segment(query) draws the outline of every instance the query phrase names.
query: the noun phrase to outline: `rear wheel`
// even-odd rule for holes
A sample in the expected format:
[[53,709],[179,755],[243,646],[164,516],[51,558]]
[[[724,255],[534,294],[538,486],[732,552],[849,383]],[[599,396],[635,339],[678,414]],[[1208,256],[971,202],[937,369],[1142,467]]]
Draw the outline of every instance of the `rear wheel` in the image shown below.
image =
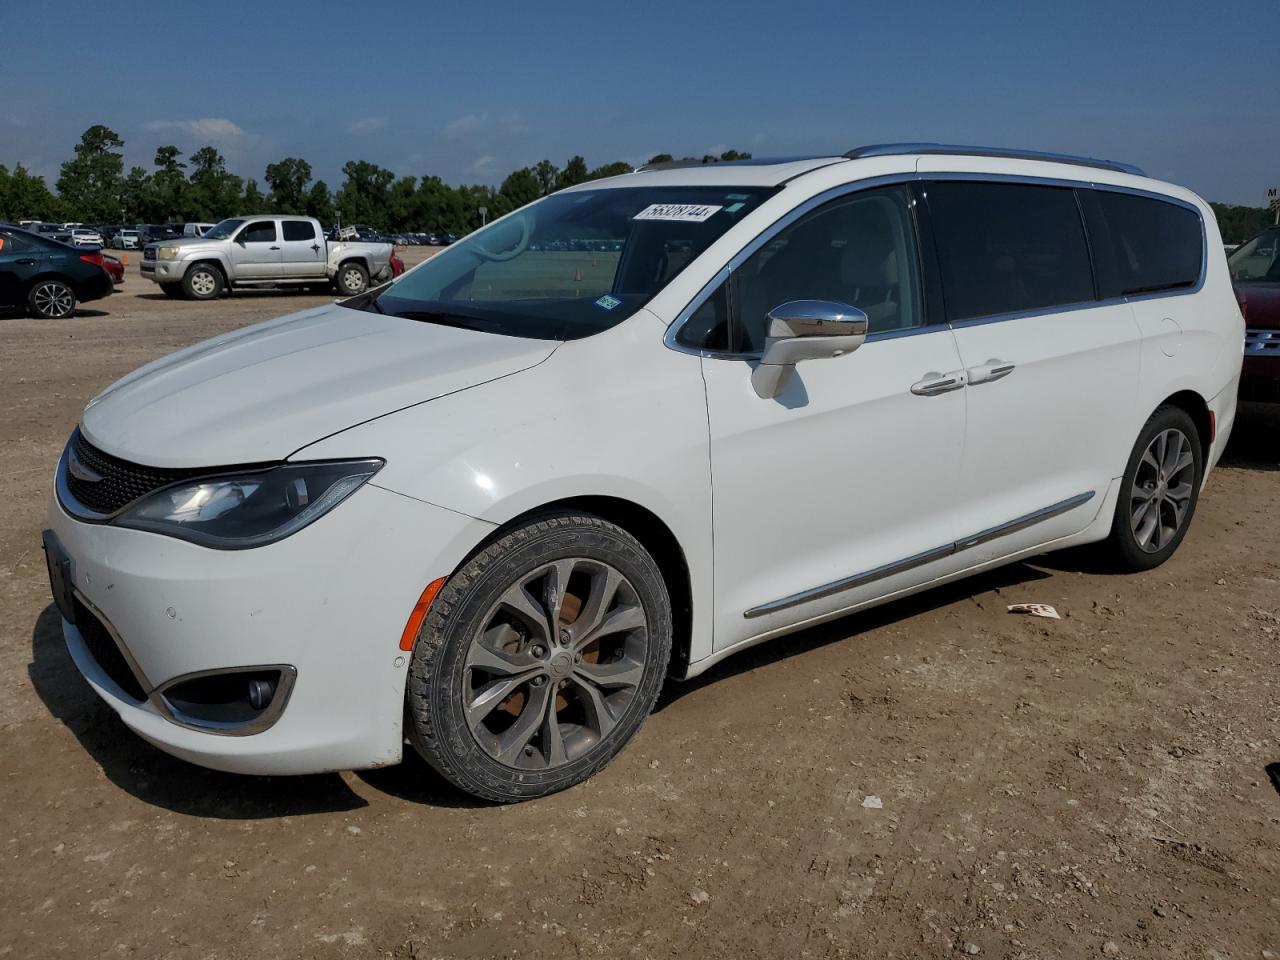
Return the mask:
[[224,284],[221,272],[215,267],[205,264],[197,264],[188,270],[183,279],[181,284],[183,292],[189,299],[200,300],[209,300],[216,299],[222,292]]
[[64,281],[53,279],[46,279],[37,282],[32,288],[28,297],[28,304],[33,316],[44,319],[63,319],[73,316],[77,304],[74,292]]
[[546,795],[579,783],[605,766],[638,730],[656,700],[664,678],[671,645],[672,617],[665,585],[653,559],[628,532],[595,516],[567,513],[529,520],[478,553],[452,576],[436,598],[418,636],[411,663],[407,694],[411,741],[427,761],[455,785],[481,798],[504,803]]
[[335,284],[339,293],[344,296],[354,296],[363,292],[368,287],[369,279],[368,272],[362,264],[355,262],[348,262],[341,265],[335,279]]
[[1165,406],[1158,409],[1148,421],[1135,444],[1123,478],[1108,546],[1115,559],[1129,570],[1147,570],[1163,564],[1174,552],[1184,537],[1195,512],[1203,472],[1202,453],[1198,431],[1191,417],[1181,407]]

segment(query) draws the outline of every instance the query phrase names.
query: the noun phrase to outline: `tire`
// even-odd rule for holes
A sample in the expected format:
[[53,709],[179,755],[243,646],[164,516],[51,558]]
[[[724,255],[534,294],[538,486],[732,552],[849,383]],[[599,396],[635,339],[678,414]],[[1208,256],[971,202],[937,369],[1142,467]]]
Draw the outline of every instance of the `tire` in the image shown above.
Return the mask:
[[[410,664],[406,698],[410,740],[433,769],[464,791],[486,800],[505,803],[548,795],[582,782],[603,768],[636,733],[655,703],[665,675],[671,647],[672,615],[666,588],[656,563],[635,538],[619,527],[591,514],[557,513],[534,518],[508,532],[466,561],[438,593],[418,634]],[[556,622],[557,636],[549,636],[550,621]]]
[[1124,473],[1110,536],[1105,545],[1109,554],[1123,569],[1134,571],[1149,570],[1161,565],[1174,553],[1184,537],[1195,513],[1203,472],[1203,457],[1199,434],[1192,418],[1182,408],[1162,405],[1147,421],[1135,444]]
[[75,293],[68,284],[60,280],[48,278],[37,281],[30,290],[28,296],[28,306],[33,316],[43,319],[64,319],[74,316],[76,305]]
[[363,292],[369,287],[369,273],[361,263],[350,261],[341,264],[335,277],[334,282],[339,294],[343,296],[354,296]]
[[164,295],[168,297],[177,299],[183,297],[185,294],[182,283],[161,283],[160,288]]
[[197,300],[212,300],[217,298],[223,293],[224,281],[221,272],[217,267],[204,263],[193,265],[186,273],[181,282],[181,287],[184,294],[188,299]]

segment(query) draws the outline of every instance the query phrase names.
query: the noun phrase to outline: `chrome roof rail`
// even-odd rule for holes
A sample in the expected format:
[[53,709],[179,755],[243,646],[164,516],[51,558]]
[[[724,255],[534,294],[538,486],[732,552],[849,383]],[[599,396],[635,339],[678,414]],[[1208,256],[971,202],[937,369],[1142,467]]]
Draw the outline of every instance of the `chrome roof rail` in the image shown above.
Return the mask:
[[849,151],[843,155],[849,159],[912,154],[969,156],[1048,161],[1142,176],[1146,175],[1139,167],[1126,163],[1065,154],[1007,148],[956,145],[933,143],[891,143],[862,146]]

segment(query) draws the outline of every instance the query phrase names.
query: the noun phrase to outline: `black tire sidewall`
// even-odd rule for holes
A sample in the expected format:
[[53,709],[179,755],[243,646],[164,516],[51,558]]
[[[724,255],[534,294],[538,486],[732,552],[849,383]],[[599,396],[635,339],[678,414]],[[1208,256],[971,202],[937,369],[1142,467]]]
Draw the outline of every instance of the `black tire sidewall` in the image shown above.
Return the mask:
[[[1121,484],[1110,538],[1118,560],[1129,570],[1148,570],[1163,564],[1178,548],[1185,536],[1195,515],[1204,474],[1203,453],[1198,429],[1189,414],[1178,406],[1162,406],[1148,419],[1132,450]],[[1131,492],[1142,455],[1157,434],[1171,428],[1179,429],[1186,435],[1191,445],[1194,464],[1194,479],[1191,500],[1181,525],[1171,541],[1156,552],[1145,552],[1138,544],[1132,530],[1130,515]]]
[[[434,603],[419,635],[410,669],[408,698],[411,739],[429,763],[462,789],[488,800],[507,802],[547,795],[581,782],[603,768],[637,732],[653,706],[664,680],[671,646],[672,622],[670,603],[660,570],[642,546],[623,530],[596,518],[567,515],[544,518],[516,529],[473,557],[453,576]],[[574,761],[550,771],[526,771],[508,767],[491,758],[473,737],[467,725],[460,696],[465,670],[465,657],[470,641],[499,597],[515,578],[538,566],[573,555],[594,558],[613,565],[631,582],[646,613],[650,640],[644,680],[621,718],[602,743]]]
[[[225,285],[220,271],[215,267],[204,264],[197,264],[189,269],[184,275],[181,284],[182,290],[186,297],[195,300],[213,300],[218,298],[221,294]],[[213,292],[207,295],[201,295],[194,290],[191,283],[193,277],[200,272],[206,272],[212,275],[215,281]]]

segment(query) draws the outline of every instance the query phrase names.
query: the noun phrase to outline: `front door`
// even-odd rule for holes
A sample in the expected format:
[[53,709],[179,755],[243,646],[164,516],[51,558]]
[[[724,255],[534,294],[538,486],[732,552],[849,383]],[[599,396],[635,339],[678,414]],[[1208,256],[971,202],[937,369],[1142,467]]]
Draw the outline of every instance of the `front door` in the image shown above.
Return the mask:
[[323,240],[317,235],[316,224],[309,220],[295,219],[283,219],[281,223],[282,237],[281,249],[282,257],[282,276],[286,278],[322,278],[325,274],[325,246]]
[[0,306],[8,307],[25,305],[28,291],[37,272],[44,253],[37,244],[16,232],[0,231]]
[[[936,387],[961,367],[954,337],[924,295],[913,203],[906,186],[856,191],[817,208],[779,231],[744,262],[689,321],[694,328],[715,326],[717,313],[726,315],[731,346],[743,359],[704,355],[714,501],[716,645],[717,650],[795,623],[827,615],[941,575],[951,569],[951,544],[959,532],[946,487],[960,465],[965,433],[964,391]],[[859,306],[870,318],[868,341],[850,356],[801,362],[777,397],[763,400],[751,389],[752,355],[762,349],[767,311],[795,298],[830,300]]]
[[281,275],[282,255],[276,221],[272,219],[250,220],[242,227],[231,246],[231,258],[236,279],[276,279]]

